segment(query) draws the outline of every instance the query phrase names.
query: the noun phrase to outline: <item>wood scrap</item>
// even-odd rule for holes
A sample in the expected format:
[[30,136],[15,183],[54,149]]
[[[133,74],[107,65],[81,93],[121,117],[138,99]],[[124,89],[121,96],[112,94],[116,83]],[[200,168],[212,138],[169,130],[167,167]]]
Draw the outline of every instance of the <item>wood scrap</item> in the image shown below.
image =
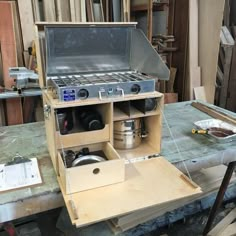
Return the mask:
[[206,99],[205,88],[202,86],[193,88],[194,90],[194,98],[197,100],[201,100],[205,102],[206,102]]
[[207,235],[210,236],[216,236],[221,234],[227,227],[227,226],[233,222],[234,219],[235,221],[236,215],[236,208],[234,208],[231,212],[216,225]]
[[[12,2],[2,1],[0,3],[0,16],[1,14],[0,23],[0,38],[1,48],[3,67],[3,72],[4,86],[9,89],[14,85],[14,79],[9,78],[9,67],[13,67],[17,66],[17,56],[16,43],[14,31],[14,23],[13,16],[14,10],[13,12]],[[10,125],[19,124],[23,123],[22,108],[21,103],[21,99],[18,98],[14,99],[6,99],[6,108],[7,124]]]
[[211,116],[216,119],[219,119],[226,122],[231,124],[236,125],[236,120],[235,118],[224,113],[220,111],[208,106],[198,102],[192,102],[191,105],[201,111]]

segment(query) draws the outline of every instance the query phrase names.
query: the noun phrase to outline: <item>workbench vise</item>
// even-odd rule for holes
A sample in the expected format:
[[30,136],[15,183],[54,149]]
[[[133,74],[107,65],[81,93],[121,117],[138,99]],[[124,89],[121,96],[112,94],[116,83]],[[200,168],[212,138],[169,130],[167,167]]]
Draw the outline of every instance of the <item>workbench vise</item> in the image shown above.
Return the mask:
[[9,68],[9,76],[15,79],[15,85],[14,87],[20,94],[22,89],[33,88],[39,88],[39,79],[38,74],[37,74],[32,70],[30,70],[24,67],[13,67]]
[[2,92],[0,94],[0,99],[4,99],[21,97],[32,96],[40,96],[42,93],[39,84],[39,79],[38,74],[37,74],[32,70],[28,70],[27,68],[23,67],[13,67],[9,68],[9,76],[13,78],[15,83],[12,88],[12,90],[6,89]]

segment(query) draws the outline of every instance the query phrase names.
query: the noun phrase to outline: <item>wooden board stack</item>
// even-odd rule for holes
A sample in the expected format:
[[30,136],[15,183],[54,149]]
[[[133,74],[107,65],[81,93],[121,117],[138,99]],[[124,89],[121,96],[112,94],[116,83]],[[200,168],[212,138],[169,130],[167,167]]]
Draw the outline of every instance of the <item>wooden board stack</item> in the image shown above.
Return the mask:
[[[125,215],[109,220],[108,224],[114,233],[123,232],[132,228],[138,225],[163,215],[167,212],[174,210],[180,207],[190,203],[207,196],[217,191],[220,185],[224,175],[227,167],[223,165],[213,167],[196,172],[190,175],[194,182],[201,186],[203,193],[199,195],[172,202],[173,203],[164,204],[154,207],[135,212],[127,215]],[[231,180],[231,184],[236,182],[236,177],[234,176]]]

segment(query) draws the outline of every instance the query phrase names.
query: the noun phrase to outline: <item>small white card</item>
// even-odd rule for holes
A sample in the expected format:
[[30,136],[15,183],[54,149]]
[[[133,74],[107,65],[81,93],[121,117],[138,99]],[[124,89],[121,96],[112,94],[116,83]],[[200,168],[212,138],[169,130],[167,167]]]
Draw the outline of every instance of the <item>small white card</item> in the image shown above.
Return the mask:
[[39,169],[38,164],[37,158],[33,158],[28,162],[17,164],[10,165],[0,164],[0,192],[29,186],[38,184],[42,183],[42,180]]

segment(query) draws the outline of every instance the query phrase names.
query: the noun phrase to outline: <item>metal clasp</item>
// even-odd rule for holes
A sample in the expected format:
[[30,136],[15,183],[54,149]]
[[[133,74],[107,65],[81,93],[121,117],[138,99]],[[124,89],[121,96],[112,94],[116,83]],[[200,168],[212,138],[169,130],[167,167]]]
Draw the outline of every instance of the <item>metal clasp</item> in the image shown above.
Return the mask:
[[44,111],[44,115],[45,119],[48,119],[51,112],[51,107],[47,104],[45,104],[43,109]]

